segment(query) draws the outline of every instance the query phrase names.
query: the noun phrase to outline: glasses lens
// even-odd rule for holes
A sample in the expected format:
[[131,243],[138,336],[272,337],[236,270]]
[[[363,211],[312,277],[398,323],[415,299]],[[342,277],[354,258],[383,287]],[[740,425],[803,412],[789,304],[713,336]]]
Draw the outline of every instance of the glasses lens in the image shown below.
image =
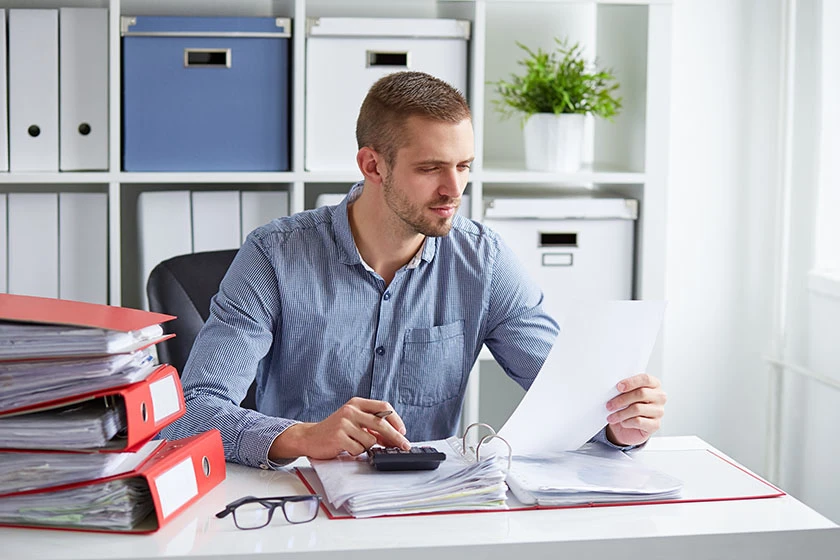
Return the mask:
[[298,500],[290,500],[285,502],[283,506],[284,513],[287,519],[291,523],[302,523],[311,521],[316,517],[319,503],[317,497],[308,497]]
[[237,526],[242,529],[251,529],[263,527],[269,523],[270,519],[270,509],[257,502],[252,502],[241,505],[234,510],[234,520]]

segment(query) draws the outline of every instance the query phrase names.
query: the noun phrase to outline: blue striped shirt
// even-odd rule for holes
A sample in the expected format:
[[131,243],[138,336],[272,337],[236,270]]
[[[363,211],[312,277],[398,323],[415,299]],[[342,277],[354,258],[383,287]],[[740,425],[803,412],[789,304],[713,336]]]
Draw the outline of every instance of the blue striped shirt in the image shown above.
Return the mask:
[[[539,371],[558,333],[558,325],[541,309],[542,291],[524,272],[512,252],[491,229],[456,214],[449,235],[427,239],[414,265],[400,268],[390,285],[363,263],[353,239],[347,213],[348,196],[340,205],[312,210],[277,219],[251,233],[239,251],[211,303],[210,317],[196,340],[182,377],[188,413],[162,433],[167,438],[185,437],[212,427],[221,430],[227,460],[264,468],[275,466],[266,456],[275,436],[297,421],[320,422],[354,396],[388,401],[405,421],[409,441],[436,440],[455,434],[469,374],[484,343],[511,378],[527,389]],[[254,377],[257,382],[257,412],[238,407]]]

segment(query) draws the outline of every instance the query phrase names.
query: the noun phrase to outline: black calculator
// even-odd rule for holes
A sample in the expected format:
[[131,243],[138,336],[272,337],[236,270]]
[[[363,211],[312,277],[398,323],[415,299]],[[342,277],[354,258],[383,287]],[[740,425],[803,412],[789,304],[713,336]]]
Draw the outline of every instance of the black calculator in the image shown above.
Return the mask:
[[370,464],[379,471],[401,471],[424,470],[433,470],[439,467],[440,463],[446,459],[445,454],[430,446],[414,446],[408,451],[395,447],[385,447],[377,446],[367,450]]

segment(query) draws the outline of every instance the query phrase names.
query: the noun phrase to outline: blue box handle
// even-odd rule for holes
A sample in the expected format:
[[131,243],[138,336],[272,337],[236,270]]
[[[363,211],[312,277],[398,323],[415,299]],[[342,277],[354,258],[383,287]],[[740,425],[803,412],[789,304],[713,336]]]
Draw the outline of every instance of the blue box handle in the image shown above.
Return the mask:
[[184,48],[184,68],[231,68],[231,48]]

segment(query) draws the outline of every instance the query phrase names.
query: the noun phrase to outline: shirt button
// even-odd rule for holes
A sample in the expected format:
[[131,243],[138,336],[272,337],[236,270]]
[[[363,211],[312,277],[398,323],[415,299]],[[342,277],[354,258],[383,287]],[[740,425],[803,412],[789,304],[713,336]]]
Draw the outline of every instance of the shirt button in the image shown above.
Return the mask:
[[375,353],[380,356],[384,355],[385,351],[384,347],[380,346],[381,347],[376,348]]
[[384,300],[386,301],[390,300],[391,296],[390,292],[386,292],[384,295]]
[[268,470],[268,465],[261,463],[259,466],[260,468],[264,470]]

